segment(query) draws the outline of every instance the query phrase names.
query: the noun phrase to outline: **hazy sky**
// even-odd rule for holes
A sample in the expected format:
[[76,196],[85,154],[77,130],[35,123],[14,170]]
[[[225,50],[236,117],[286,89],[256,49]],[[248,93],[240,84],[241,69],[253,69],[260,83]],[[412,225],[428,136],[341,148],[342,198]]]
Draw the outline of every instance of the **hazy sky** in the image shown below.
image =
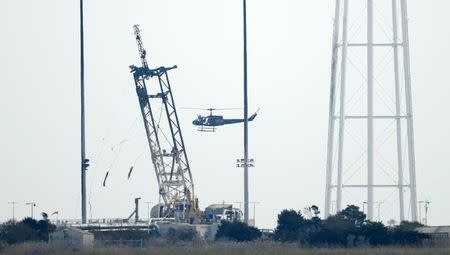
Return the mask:
[[[148,150],[133,81],[128,66],[139,62],[135,40],[132,34],[132,24],[140,24],[151,67],[178,65],[178,69],[170,73],[177,107],[240,107],[242,103],[242,49],[241,0],[127,0],[85,0],[87,137],[87,153],[92,162],[88,172],[88,192],[91,209],[87,216],[95,218],[112,217],[126,218],[133,209],[133,198],[140,196],[146,201],[157,202],[157,186]],[[80,218],[79,121],[79,23],[78,1],[39,0],[1,0],[0,5],[0,67],[1,101],[0,150],[1,160],[0,219],[5,220],[13,216],[9,201],[17,201],[16,218],[30,215],[26,202],[37,202],[36,212],[60,212],[59,218]],[[323,209],[324,197],[333,7],[333,0],[248,0],[249,91],[250,112],[261,107],[260,115],[250,126],[250,154],[257,164],[250,174],[250,200],[259,202],[256,208],[257,225],[261,227],[275,227],[277,214],[284,208],[299,209],[315,203]],[[449,224],[450,204],[448,198],[450,174],[450,158],[447,154],[450,141],[450,112],[448,67],[450,36],[448,31],[450,2],[446,0],[409,0],[413,101],[415,124],[418,199],[430,199],[429,224]],[[200,133],[191,124],[198,111],[178,110],[198,197],[202,208],[212,203],[242,201],[243,171],[235,167],[235,160],[242,156],[242,126],[220,127],[217,133]],[[397,218],[392,209],[395,203],[383,205],[382,220]],[[103,174],[110,170],[107,187],[102,187]],[[226,117],[239,117],[241,112],[223,112]],[[133,164],[135,172],[129,181],[125,177]],[[140,215],[146,215],[144,203]],[[353,201],[361,206],[362,201]]]

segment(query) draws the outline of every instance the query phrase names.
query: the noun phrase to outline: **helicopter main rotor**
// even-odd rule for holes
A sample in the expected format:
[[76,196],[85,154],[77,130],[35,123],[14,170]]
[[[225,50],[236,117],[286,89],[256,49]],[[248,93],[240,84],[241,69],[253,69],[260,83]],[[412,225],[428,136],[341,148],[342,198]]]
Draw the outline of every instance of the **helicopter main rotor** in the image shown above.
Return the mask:
[[209,111],[210,115],[211,117],[213,112],[214,111],[219,111],[236,110],[240,110],[243,108],[199,108],[185,107],[180,108],[183,109],[198,110],[202,110]]

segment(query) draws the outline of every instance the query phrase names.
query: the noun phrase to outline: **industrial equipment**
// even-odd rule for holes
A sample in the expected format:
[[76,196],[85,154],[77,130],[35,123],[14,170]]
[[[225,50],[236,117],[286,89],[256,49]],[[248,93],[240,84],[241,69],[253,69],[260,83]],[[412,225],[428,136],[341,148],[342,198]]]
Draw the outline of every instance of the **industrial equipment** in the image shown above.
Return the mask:
[[[146,57],[147,53],[143,45],[140,32],[138,25],[133,25],[134,33],[137,43],[142,66],[138,67],[131,64],[130,68],[134,79],[135,85],[150,151],[152,161],[156,175],[159,188],[159,194],[163,203],[161,210],[161,217],[179,222],[195,223],[199,221],[200,215],[197,202],[194,191],[194,185],[182,134],[169,79],[168,71],[175,69],[178,66],[166,67],[160,67],[155,69],[151,69],[148,64]],[[165,118],[155,118],[156,104],[160,104],[165,113]],[[155,86],[148,86],[146,82],[153,78],[157,81]],[[162,134],[164,139],[165,144],[161,142],[160,135]],[[160,122],[165,120],[165,124]]]
[[134,216],[135,216],[135,221],[136,223],[139,222],[139,200],[142,198],[140,197],[134,199],[135,204],[135,208],[129,217],[128,217],[126,221],[129,222],[130,219]]
[[232,204],[213,204],[205,208],[204,215],[204,219],[205,223],[217,223],[223,220],[228,221],[230,221],[241,220],[243,215],[242,211],[239,209],[235,208],[234,209]]

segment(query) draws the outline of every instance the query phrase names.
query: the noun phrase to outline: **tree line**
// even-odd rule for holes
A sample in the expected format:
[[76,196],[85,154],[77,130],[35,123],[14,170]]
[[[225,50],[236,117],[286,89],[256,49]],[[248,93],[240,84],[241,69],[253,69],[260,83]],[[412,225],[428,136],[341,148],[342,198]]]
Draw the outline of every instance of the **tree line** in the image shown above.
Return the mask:
[[35,241],[43,241],[47,242],[49,237],[49,233],[50,233],[56,230],[56,225],[51,224],[46,213],[42,213],[43,219],[39,220],[34,219],[29,217],[24,219],[20,221],[16,221],[12,220],[7,222],[0,225],[0,243],[8,244],[8,245],[26,242]]
[[[273,241],[284,242],[296,242],[304,246],[335,246],[344,247],[394,245],[420,245],[430,236],[415,231],[422,224],[403,221],[397,226],[390,227],[386,226],[381,222],[376,222],[367,220],[366,216],[357,206],[349,205],[342,211],[325,219],[319,217],[319,211],[317,206],[309,207],[312,217],[306,218],[300,211],[292,210],[283,210],[278,216],[276,229],[271,237]],[[228,239],[240,242],[245,241],[253,241],[259,239],[262,234],[258,229],[248,226],[240,222],[223,222],[217,231],[216,239],[228,238]]]

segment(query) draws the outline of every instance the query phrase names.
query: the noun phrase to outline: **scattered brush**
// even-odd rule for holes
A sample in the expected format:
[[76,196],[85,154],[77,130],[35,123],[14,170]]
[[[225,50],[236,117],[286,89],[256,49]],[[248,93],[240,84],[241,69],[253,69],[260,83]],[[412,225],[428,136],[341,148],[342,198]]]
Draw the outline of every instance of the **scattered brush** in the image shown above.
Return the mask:
[[446,255],[450,254],[450,246],[425,247],[398,247],[358,248],[344,249],[346,248],[302,248],[295,244],[288,244],[269,242],[239,243],[222,242],[198,246],[184,246],[144,248],[101,248],[83,251],[69,250],[55,250],[45,243],[28,243],[6,247],[0,254],[17,255],[182,255],[232,255],[236,254],[243,255],[383,255],[387,254],[392,255]]

